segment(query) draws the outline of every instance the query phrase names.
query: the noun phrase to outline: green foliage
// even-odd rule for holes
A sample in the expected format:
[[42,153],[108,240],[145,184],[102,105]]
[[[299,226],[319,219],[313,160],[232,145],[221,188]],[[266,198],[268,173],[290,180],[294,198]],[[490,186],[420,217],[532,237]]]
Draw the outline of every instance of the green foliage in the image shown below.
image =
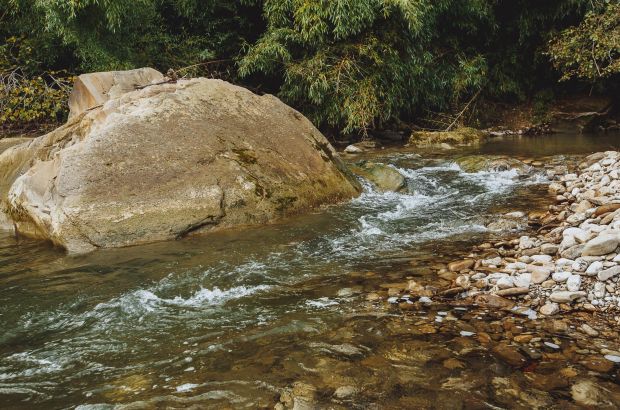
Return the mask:
[[[451,101],[480,87],[486,68],[484,57],[458,50],[444,51],[436,27],[454,2],[447,0],[430,1],[380,0],[336,0],[332,1],[273,0],[265,2],[264,8],[268,29],[256,44],[249,48],[239,65],[240,74],[244,76],[260,73],[281,78],[279,95],[288,102],[297,106],[317,123],[341,128],[345,132],[362,131],[378,126],[403,112],[412,112],[418,107],[447,107]],[[480,2],[465,0],[466,6],[458,6],[462,23],[476,26],[485,17],[485,12],[476,7]],[[459,35],[457,29],[452,35]]]
[[22,39],[11,37],[0,48],[0,129],[10,129],[16,126],[22,129],[27,128],[34,129],[57,123],[64,119],[67,108],[67,101],[73,79],[65,73],[52,71],[39,75],[29,75],[35,68],[37,64],[32,58],[32,47]]
[[575,78],[593,82],[611,77],[620,73],[620,4],[610,3],[599,12],[589,12],[581,24],[566,29],[553,38],[549,45],[549,51],[554,67],[561,72],[563,81]]
[[[1,126],[61,120],[67,107],[58,101],[66,97],[69,78],[74,73],[152,66],[165,72],[169,68],[180,69],[180,75],[220,77],[273,92],[311,118],[318,126],[361,135],[392,121],[435,117],[435,128],[456,127],[465,123],[478,98],[490,100],[524,100],[558,79],[544,53],[551,35],[560,32],[549,48],[555,66],[563,72],[564,78],[608,78],[618,71],[618,0],[463,0],[47,0],[0,0],[0,69],[2,84]],[[449,119],[444,112],[459,113]]]

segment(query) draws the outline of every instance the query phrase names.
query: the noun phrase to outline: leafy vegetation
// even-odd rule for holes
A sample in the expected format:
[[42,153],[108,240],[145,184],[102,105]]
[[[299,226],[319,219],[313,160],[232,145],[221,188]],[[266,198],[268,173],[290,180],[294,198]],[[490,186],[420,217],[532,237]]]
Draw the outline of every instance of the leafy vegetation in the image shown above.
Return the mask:
[[592,82],[609,78],[620,73],[620,4],[610,3],[599,12],[589,11],[582,23],[577,26],[565,29],[551,41],[549,50],[554,66],[563,73],[561,80],[566,80],[577,78]]
[[430,128],[453,128],[468,122],[477,100],[520,101],[549,88],[559,77],[572,82],[614,78],[618,71],[618,1],[613,0],[325,0],[0,0],[0,127],[29,126],[61,121],[66,112],[65,102],[72,75],[84,72],[152,66],[163,71],[173,67],[182,75],[219,77],[276,94],[303,112],[324,129],[364,136],[371,130],[393,122],[433,118]]

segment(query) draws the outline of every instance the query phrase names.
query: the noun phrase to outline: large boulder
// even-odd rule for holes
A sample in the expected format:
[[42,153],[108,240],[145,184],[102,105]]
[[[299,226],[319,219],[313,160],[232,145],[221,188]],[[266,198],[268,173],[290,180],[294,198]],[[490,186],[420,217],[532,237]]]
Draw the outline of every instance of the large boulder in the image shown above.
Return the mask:
[[101,107],[91,107],[76,114],[63,126],[46,135],[10,148],[0,155],[0,214],[5,226],[27,236],[49,240],[71,252],[84,252],[99,248],[124,246],[176,238],[192,233],[241,225],[266,223],[276,218],[357,196],[361,188],[326,139],[306,118],[271,95],[261,96],[223,81],[201,78],[148,86],[107,98]]

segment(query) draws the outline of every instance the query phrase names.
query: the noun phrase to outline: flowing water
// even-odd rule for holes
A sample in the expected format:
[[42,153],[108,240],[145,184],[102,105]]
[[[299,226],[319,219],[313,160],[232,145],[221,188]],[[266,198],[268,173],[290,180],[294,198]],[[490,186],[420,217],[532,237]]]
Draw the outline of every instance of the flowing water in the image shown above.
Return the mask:
[[[497,213],[544,207],[549,200],[542,184],[545,175],[534,172],[523,178],[514,171],[465,173],[444,154],[421,157],[399,149],[373,155],[373,160],[392,165],[408,178],[405,193],[379,193],[366,183],[363,195],[353,201],[272,225],[164,243],[71,256],[40,243],[4,234],[0,235],[0,408],[79,408],[83,409],[134,408],[273,408],[285,387],[312,396],[317,405],[338,408],[423,408],[437,403],[480,408],[512,407],[487,389],[490,368],[502,377],[512,373],[483,351],[463,356],[468,368],[447,368],[441,363],[462,350],[467,310],[404,315],[383,303],[366,303],[366,293],[375,291],[381,283],[426,276],[434,263],[446,261],[489,236],[485,226]],[[617,146],[617,136],[595,138],[568,136],[545,138],[510,138],[477,148],[476,152],[521,155],[581,154]],[[445,326],[441,332],[425,331],[426,322],[441,322],[444,317],[461,326]],[[468,383],[456,382],[455,372],[466,372]]]

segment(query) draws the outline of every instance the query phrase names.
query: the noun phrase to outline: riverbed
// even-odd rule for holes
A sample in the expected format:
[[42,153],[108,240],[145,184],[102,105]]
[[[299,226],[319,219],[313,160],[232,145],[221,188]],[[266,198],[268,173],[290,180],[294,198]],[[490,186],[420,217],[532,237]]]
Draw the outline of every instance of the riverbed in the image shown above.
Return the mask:
[[[386,283],[414,278],[428,281],[431,266],[451,261],[476,244],[498,235],[485,227],[502,213],[543,209],[551,202],[543,166],[523,176],[512,170],[465,173],[453,159],[468,154],[509,155],[529,162],[576,158],[593,152],[620,148],[620,136],[609,134],[594,136],[560,134],[536,137],[504,137],[475,148],[417,153],[405,148],[379,150],[361,157],[393,166],[408,179],[404,193],[381,193],[365,182],[363,194],[352,201],[267,226],[218,233],[171,242],[70,256],[48,245],[3,233],[0,237],[0,398],[1,408],[76,408],[86,409],[131,408],[269,408],[295,400],[312,406],[342,408],[526,408],[571,405],[571,389],[576,384],[560,372],[568,368],[587,378],[578,382],[600,384],[609,394],[604,398],[611,408],[620,404],[616,370],[593,376],[566,359],[551,361],[532,359],[536,368],[518,369],[490,354],[473,336],[482,324],[522,333],[535,323],[528,317],[507,318],[496,312],[479,313],[468,307],[457,308],[436,304],[424,310],[404,312],[382,300],[369,302],[367,295]],[[558,335],[542,326],[550,342],[556,344]]]

